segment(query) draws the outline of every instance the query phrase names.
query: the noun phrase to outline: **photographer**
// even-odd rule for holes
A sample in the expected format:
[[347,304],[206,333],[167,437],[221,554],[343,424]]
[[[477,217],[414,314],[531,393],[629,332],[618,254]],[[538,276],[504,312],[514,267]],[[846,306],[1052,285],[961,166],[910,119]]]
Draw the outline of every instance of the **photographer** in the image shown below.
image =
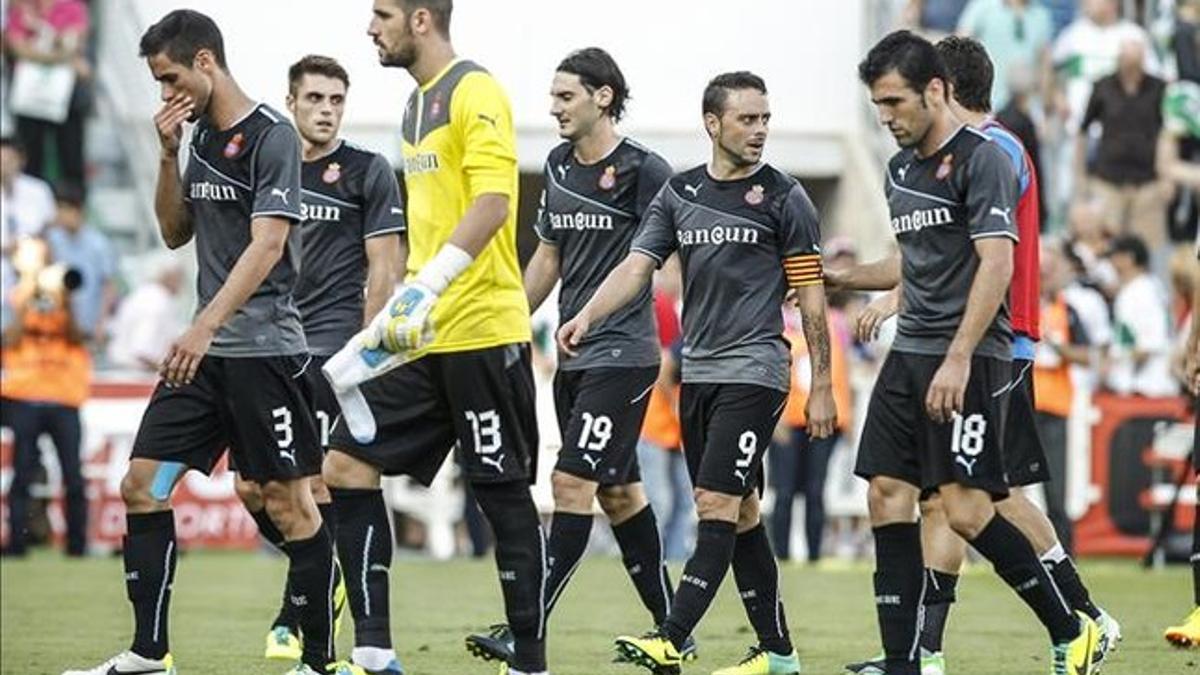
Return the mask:
[[72,315],[70,294],[82,281],[79,271],[50,263],[49,249],[41,239],[22,239],[13,259],[21,279],[9,298],[16,319],[3,336],[3,373],[0,379],[0,395],[3,399],[3,424],[12,428],[14,444],[14,473],[8,500],[10,540],[3,554],[18,556],[25,555],[30,487],[40,460],[38,439],[44,432],[52,438],[61,465],[66,507],[67,535],[66,554],[77,557],[86,554],[87,500],[81,469],[81,433],[80,408],[88,396],[92,368],[91,359]]

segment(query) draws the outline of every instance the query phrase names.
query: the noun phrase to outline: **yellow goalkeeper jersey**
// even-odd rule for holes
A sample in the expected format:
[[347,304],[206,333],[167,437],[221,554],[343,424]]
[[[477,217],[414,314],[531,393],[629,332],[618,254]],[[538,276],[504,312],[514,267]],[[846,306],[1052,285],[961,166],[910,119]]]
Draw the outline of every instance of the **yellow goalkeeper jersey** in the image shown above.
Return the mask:
[[469,60],[456,60],[411,95],[406,107],[402,131],[409,250],[407,278],[411,279],[444,245],[476,198],[485,193],[503,194],[509,196],[509,213],[505,223],[470,266],[452,283],[438,301],[432,314],[436,335],[428,353],[460,352],[531,340],[529,313],[516,247],[516,213],[518,205],[518,171],[514,131],[510,103],[503,89],[487,71]]

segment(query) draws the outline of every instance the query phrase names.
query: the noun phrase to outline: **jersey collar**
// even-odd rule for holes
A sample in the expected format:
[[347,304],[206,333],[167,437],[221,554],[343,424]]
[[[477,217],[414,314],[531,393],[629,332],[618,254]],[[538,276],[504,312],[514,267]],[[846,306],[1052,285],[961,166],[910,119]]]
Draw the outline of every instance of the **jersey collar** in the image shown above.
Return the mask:
[[439,82],[446,74],[450,70],[462,60],[460,57],[455,57],[440,71],[426,83],[420,86],[420,91],[423,93],[427,92]]

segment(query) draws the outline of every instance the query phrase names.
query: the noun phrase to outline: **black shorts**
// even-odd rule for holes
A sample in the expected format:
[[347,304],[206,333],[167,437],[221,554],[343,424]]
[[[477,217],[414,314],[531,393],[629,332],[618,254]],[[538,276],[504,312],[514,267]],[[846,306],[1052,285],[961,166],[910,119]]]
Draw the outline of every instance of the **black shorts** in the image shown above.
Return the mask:
[[313,355],[311,364],[305,371],[304,375],[319,436],[320,445],[323,450],[328,446],[332,427],[336,421],[340,411],[337,401],[331,386],[321,370],[330,357],[329,355]]
[[320,474],[322,457],[305,375],[314,366],[307,355],[239,358],[204,356],[192,384],[171,388],[160,382],[153,393],[138,430],[132,452],[132,457],[179,463],[208,474],[227,447],[243,478],[259,482],[293,479]]
[[1008,484],[1014,488],[1047,482],[1051,478],[1044,448],[1038,434],[1035,413],[1033,361],[1018,359],[1012,362],[1012,380],[1010,384],[1008,412],[1005,422],[1003,452]]
[[430,484],[456,441],[467,478],[473,482],[499,482],[534,479],[538,443],[534,385],[527,342],[462,352],[431,354],[363,383],[353,404],[343,395],[342,414],[331,431],[329,447],[357,458],[387,475],[409,475],[426,486]]
[[872,393],[859,447],[855,474],[867,479],[879,475],[900,479],[928,492],[950,482],[984,490],[996,497],[1008,496],[1008,486],[1001,447],[1008,405],[1008,386],[1012,379],[1011,362],[1004,360],[979,356],[972,356],[970,375],[964,397],[964,412],[953,421],[939,424],[930,419],[925,410],[925,398],[930,384],[944,357],[891,351],[886,358]]
[[685,383],[681,386],[680,409],[683,448],[691,481],[694,487],[737,496],[748,495],[760,485],[762,459],[770,442],[787,398],[787,392],[755,385],[726,383]]
[[640,482],[636,449],[650,395],[659,371],[657,366],[637,368],[595,368],[579,370],[559,370],[554,377],[554,398],[562,443],[555,469],[577,477],[604,485],[623,485]]

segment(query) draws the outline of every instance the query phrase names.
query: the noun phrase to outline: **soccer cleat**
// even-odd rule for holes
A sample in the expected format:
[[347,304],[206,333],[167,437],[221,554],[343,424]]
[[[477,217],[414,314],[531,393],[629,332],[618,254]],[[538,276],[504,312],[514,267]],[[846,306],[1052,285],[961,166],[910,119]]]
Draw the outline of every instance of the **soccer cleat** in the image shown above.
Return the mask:
[[342,626],[348,604],[348,598],[347,589],[344,576],[341,572],[340,564],[335,562],[338,568],[338,583],[335,589],[333,598],[334,624],[334,635],[335,639],[340,636],[342,630]]
[[653,631],[640,637],[628,636],[619,636],[614,643],[618,654],[618,660],[638,665],[657,675],[663,675],[679,673],[682,656],[670,641],[660,631]]
[[1051,675],[1092,675],[1098,671],[1097,665],[1094,661],[1094,656],[1098,647],[1100,631],[1096,624],[1091,618],[1080,612],[1076,612],[1080,622],[1080,634],[1070,642],[1056,644],[1051,647]]
[[169,654],[165,655],[162,660],[148,659],[140,656],[131,651],[127,651],[113,657],[96,667],[86,670],[72,670],[64,671],[63,675],[176,675],[176,670],[173,663],[173,657]]
[[[882,675],[886,673],[886,661],[884,653],[880,653],[871,659],[845,665],[845,671],[859,675]],[[942,652],[933,652],[921,647],[920,665],[921,669],[921,675],[945,675],[945,660]]]
[[1120,624],[1110,615],[1101,608],[1101,616],[1096,622],[1099,630],[1099,634],[1097,650],[1093,658],[1097,670],[1104,663],[1108,656],[1117,650],[1118,644],[1122,639]]
[[264,657],[268,659],[296,662],[302,657],[302,643],[300,637],[292,632],[288,626],[274,626],[266,636]]
[[802,666],[794,649],[790,654],[784,655],[775,653],[756,645],[750,647],[745,657],[735,666],[714,671],[712,675],[799,675]]
[[392,659],[383,669],[373,670],[357,664],[354,665],[359,668],[367,675],[404,675],[404,670],[398,660]]
[[466,649],[471,655],[486,661],[499,661],[507,665],[513,661],[515,639],[508,624],[493,624],[486,634],[471,634],[465,638]]
[[1200,606],[1197,606],[1180,625],[1172,626],[1167,629],[1164,634],[1165,639],[1174,646],[1184,648],[1200,646]]
[[688,636],[684,642],[680,649],[681,660],[685,663],[697,660],[699,658],[699,654],[697,644],[693,636]]
[[367,671],[358,666],[348,662],[340,661],[327,665],[324,672],[318,671],[303,663],[297,665],[292,669],[286,672],[285,675],[367,675]]

